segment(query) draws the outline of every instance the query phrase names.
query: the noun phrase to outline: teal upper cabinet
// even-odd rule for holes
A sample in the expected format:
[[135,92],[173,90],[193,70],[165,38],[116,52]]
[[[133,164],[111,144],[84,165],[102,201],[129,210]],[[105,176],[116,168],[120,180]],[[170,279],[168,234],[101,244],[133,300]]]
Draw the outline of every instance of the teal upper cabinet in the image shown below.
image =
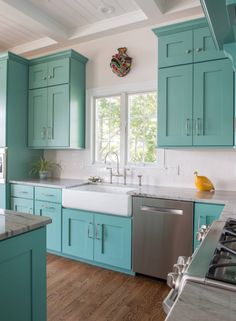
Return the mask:
[[30,89],[39,88],[47,86],[48,79],[47,64],[48,63],[43,63],[31,66],[30,65],[29,72],[29,87]]
[[159,69],[158,88],[159,97],[158,120],[158,146],[187,146],[192,145],[192,81],[192,65],[185,65],[181,66]]
[[[42,150],[29,150],[27,146],[28,112],[28,71],[29,67],[26,59],[9,52],[2,52],[0,55],[0,147],[7,147],[7,180],[16,179],[22,179],[28,176],[30,164],[42,155]],[[10,204],[6,204],[7,208],[11,205]]]
[[30,61],[29,74],[29,113],[28,136],[28,144],[30,148],[44,148],[53,149],[57,148],[68,149],[68,148],[79,149],[85,147],[85,66],[88,59],[72,50],[67,51],[44,57],[38,58]]
[[69,83],[69,65],[70,61],[69,57],[64,59],[57,59],[54,61],[47,62],[34,65],[30,66],[29,71],[29,89],[34,89],[44,87],[57,85],[62,84]]
[[29,109],[28,120],[29,120],[28,124],[29,146],[33,146],[46,147],[47,145],[47,109],[47,89],[43,88],[45,89],[40,89],[29,91]]
[[4,61],[0,61],[0,147],[5,147],[6,145],[6,105],[7,85],[7,62],[6,60]]
[[160,37],[158,44],[159,45],[158,56],[158,64],[159,68],[169,66],[173,66],[188,63],[192,63],[193,59],[192,50],[193,45],[192,42],[192,31],[186,31]]
[[195,62],[205,61],[224,58],[224,52],[216,50],[215,46],[205,19],[200,19],[192,21],[158,28],[153,30],[158,37],[158,68],[173,66]]
[[231,64],[222,51],[216,50],[215,46],[205,19],[196,20],[159,28],[153,30],[159,36],[158,59],[159,63],[158,76],[158,147],[215,146],[234,146],[234,76]]
[[193,61],[196,62],[200,62],[218,59],[225,58],[224,52],[216,49],[214,42],[209,29],[208,27],[204,27],[206,28],[201,28],[193,30],[194,42],[194,57]]
[[29,146],[38,147],[68,147],[70,142],[69,137],[69,85],[61,85],[59,86],[54,86],[46,88],[31,90],[29,93]]
[[222,59],[224,60],[207,62],[194,65],[194,92],[193,115],[194,125],[193,145],[198,146],[233,146],[234,142],[233,138],[234,126],[234,110],[233,106],[234,102],[234,75],[230,60]]
[[233,146],[233,136],[234,129],[233,124],[234,116],[234,103],[233,92],[234,76],[230,61],[226,59],[213,61],[159,69],[158,88],[159,95],[158,116],[158,146],[162,147],[187,146]]

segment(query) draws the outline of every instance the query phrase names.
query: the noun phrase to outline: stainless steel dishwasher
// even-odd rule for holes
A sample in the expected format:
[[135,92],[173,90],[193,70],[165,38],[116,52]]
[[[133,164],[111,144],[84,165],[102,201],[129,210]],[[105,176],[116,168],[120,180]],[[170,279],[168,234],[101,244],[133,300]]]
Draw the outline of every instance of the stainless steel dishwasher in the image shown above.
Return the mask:
[[133,197],[133,271],[143,274],[163,279],[167,279],[167,274],[171,271],[174,264],[177,260],[178,256],[191,256],[193,243],[193,202],[168,200],[143,197]]

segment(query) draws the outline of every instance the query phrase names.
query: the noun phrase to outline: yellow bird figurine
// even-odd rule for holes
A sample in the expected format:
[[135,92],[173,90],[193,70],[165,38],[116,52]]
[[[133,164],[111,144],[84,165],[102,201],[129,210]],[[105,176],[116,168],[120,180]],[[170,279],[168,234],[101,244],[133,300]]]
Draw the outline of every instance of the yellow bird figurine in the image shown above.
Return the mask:
[[198,172],[196,171],[194,172],[195,178],[195,184],[196,188],[200,191],[208,191],[215,190],[213,183],[206,177],[204,176],[198,176]]

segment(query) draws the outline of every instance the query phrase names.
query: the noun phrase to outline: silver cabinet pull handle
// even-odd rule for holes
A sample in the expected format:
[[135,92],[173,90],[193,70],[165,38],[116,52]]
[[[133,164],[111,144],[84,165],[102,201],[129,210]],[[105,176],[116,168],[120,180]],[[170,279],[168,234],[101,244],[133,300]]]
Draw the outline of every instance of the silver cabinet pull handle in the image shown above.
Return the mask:
[[196,135],[199,136],[201,135],[201,118],[197,118],[196,123]]
[[141,206],[141,211],[145,212],[149,211],[147,212],[154,212],[158,214],[172,214],[183,215],[183,210],[179,209],[166,208],[150,206]]
[[55,210],[55,207],[49,206],[51,207],[48,206],[46,206],[42,208],[50,210]]
[[71,218],[69,218],[68,223],[68,246],[71,246]]
[[186,135],[189,136],[190,136],[190,120],[191,119],[187,118],[185,123],[185,127]]
[[26,191],[20,191],[21,194],[28,194],[28,192]]
[[46,136],[47,132],[46,134],[47,130],[46,127],[43,127],[41,133],[41,137],[44,141],[46,138]]
[[56,195],[52,194],[43,193],[41,194],[47,197],[54,197]]
[[[89,238],[93,239],[94,237],[93,223],[91,221],[88,225],[88,238]],[[91,237],[90,228],[92,225],[92,235]]]
[[190,49],[188,49],[185,51],[187,55],[188,54],[189,54],[193,51]]
[[96,227],[95,237],[97,240],[101,240],[101,238],[99,236],[99,231],[98,230],[101,225],[99,224],[97,224]]
[[[96,230],[95,235],[96,239],[101,241],[101,252],[103,255],[104,251],[104,224],[97,224],[96,226]],[[99,237],[99,228],[101,230],[101,234]]]
[[49,126],[48,129],[48,139],[52,139],[52,127]]

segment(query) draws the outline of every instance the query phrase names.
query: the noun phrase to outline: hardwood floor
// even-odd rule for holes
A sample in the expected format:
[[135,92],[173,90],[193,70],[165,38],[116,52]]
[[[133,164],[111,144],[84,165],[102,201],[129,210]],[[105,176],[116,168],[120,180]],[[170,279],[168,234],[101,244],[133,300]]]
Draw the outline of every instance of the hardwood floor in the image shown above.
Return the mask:
[[162,308],[162,302],[169,290],[164,282],[149,277],[139,276],[135,277],[112,271],[56,256],[50,254],[47,259],[48,317],[48,321],[155,321],[162,321],[166,318]]

